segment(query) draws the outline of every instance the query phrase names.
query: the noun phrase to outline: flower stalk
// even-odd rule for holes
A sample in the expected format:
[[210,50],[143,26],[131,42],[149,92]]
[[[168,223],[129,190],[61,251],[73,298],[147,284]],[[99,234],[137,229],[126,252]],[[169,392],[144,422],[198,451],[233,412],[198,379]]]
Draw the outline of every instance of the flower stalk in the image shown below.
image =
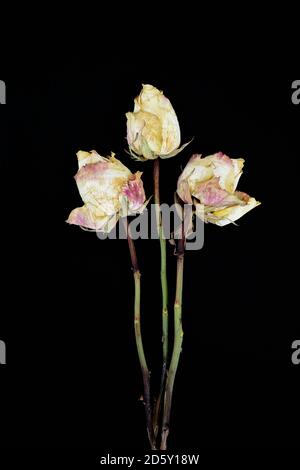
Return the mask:
[[128,244],[134,278],[135,293],[134,298],[134,327],[136,344],[143,380],[143,386],[144,390],[143,399],[145,407],[146,420],[147,432],[150,445],[152,450],[156,449],[152,423],[152,412],[150,388],[150,372],[147,364],[143,345],[141,329],[141,316],[140,312],[141,296],[141,274],[139,268],[135,246],[133,241],[130,235],[130,231],[127,219],[123,219],[125,229],[127,234]]
[[182,347],[183,338],[182,319],[182,302],[183,282],[184,260],[184,256],[185,242],[183,230],[183,223],[182,226],[182,238],[178,241],[177,262],[176,290],[174,306],[174,341],[172,357],[167,377],[165,392],[164,406],[162,424],[161,443],[160,450],[167,450],[167,440],[170,428],[170,421],[172,402],[174,384]]
[[167,371],[168,351],[168,290],[167,276],[166,255],[166,240],[163,233],[162,220],[160,209],[160,161],[158,157],[154,162],[153,172],[154,190],[154,196],[156,215],[157,231],[159,235],[161,258],[161,269],[160,274],[162,298],[162,335],[163,357],[159,395],[155,405],[153,421],[153,425],[155,437],[157,436],[159,429],[159,425],[158,425],[162,399],[163,395]]

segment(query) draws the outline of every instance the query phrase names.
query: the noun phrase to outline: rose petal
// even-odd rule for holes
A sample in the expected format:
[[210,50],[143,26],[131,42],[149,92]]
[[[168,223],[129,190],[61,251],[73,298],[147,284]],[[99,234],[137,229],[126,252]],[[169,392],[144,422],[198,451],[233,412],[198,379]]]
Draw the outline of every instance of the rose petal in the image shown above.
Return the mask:
[[137,212],[145,202],[146,198],[144,190],[143,183],[141,179],[142,174],[141,172],[137,172],[128,180],[127,184],[123,187],[122,193],[127,197],[129,208],[130,213],[133,214]]
[[195,193],[197,187],[199,183],[204,182],[208,180],[214,176],[213,169],[211,168],[211,164],[210,160],[202,159],[200,154],[194,154],[191,158],[184,169],[178,181],[179,188],[181,181],[186,180],[188,181],[189,186],[191,194],[197,197]]
[[115,214],[111,216],[103,215],[105,216],[97,216],[96,213],[91,210],[86,206],[82,206],[82,207],[74,209],[70,214],[68,220],[67,218],[67,223],[80,226],[81,227],[89,229],[106,233],[109,233],[117,223],[119,216]]
[[211,162],[213,169],[214,174],[216,177],[220,177],[220,186],[227,191],[233,193],[237,186],[239,180],[242,173],[242,169],[244,164],[244,159],[231,159],[226,155],[221,152],[218,153],[213,155],[206,158]]
[[178,182],[177,193],[183,202],[187,203],[188,204],[192,204],[192,199],[190,190],[189,185],[187,180],[181,180],[179,181]]
[[128,112],[127,114],[126,112],[127,124],[127,139],[129,146],[131,146],[136,152],[135,144],[138,148],[139,141],[138,143],[138,139],[141,134],[142,130],[145,126],[145,121],[138,116],[138,113],[134,113]]
[[70,214],[67,220],[67,223],[76,225],[81,226],[86,228],[95,229],[95,225],[94,221],[90,218],[89,210],[85,207],[87,206],[82,206],[82,207],[74,209]]
[[198,198],[202,204],[209,206],[214,206],[218,205],[228,196],[228,192],[222,189],[219,182],[220,178],[213,178],[206,182],[199,184],[194,192],[194,196]]
[[129,169],[113,156],[108,159],[103,158],[103,161],[96,163],[86,165],[81,168],[76,175],[75,178],[81,197],[85,204],[101,208],[107,215],[111,215],[118,211],[120,207],[119,199],[119,195],[124,185],[132,174]]
[[[160,135],[160,146],[158,150],[153,150],[163,155],[167,155],[179,147],[180,143],[180,128],[176,114],[169,100],[165,97],[161,91],[151,85],[143,85],[143,88],[140,94],[135,100],[134,112],[138,113],[142,112],[149,113],[156,116],[159,120],[161,128]],[[150,122],[148,127],[149,128],[150,126]]]
[[77,155],[79,169],[83,166],[88,164],[95,163],[103,161],[106,161],[106,159],[98,154],[96,151],[87,152],[85,151],[78,151],[76,155]]
[[207,216],[208,221],[215,224],[219,226],[225,226],[230,224],[238,220],[244,215],[253,209],[261,204],[261,203],[255,200],[254,198],[250,198],[248,203],[244,205],[238,205],[230,207],[220,210],[212,212],[211,214]]

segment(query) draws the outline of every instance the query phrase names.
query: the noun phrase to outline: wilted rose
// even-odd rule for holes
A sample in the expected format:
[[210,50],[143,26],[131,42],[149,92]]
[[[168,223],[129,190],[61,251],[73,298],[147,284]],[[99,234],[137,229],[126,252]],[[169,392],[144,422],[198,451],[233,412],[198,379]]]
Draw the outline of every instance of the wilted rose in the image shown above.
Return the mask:
[[133,156],[140,160],[155,159],[159,157],[164,158],[169,158],[179,153],[187,144],[183,145],[180,149],[180,128],[176,114],[169,100],[165,97],[161,91],[151,85],[143,85],[141,93],[134,101],[134,111],[126,113],[127,121],[127,139],[130,151]]
[[142,173],[138,172],[134,174],[113,155],[107,158],[101,156],[95,151],[89,152],[79,151],[77,154],[79,169],[75,177],[79,192],[84,203],[83,206],[75,209],[71,212],[67,221],[69,224],[73,224],[98,231],[109,233],[115,225],[120,217],[141,213],[145,206],[145,194],[141,177]]
[[236,191],[237,186],[242,173],[244,163],[244,159],[232,159],[222,153],[218,153],[201,159],[201,155],[193,155],[178,180],[177,193],[183,202],[190,204],[195,204],[196,210],[196,214],[206,222],[213,223],[220,226],[224,226],[234,222],[240,218],[245,214],[259,205],[260,203],[245,193]]

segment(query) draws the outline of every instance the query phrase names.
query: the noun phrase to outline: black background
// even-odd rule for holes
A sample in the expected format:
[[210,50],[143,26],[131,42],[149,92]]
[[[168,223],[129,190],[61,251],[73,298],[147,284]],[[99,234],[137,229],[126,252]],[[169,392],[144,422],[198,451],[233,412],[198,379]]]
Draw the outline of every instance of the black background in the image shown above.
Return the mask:
[[[82,204],[73,177],[77,170],[76,151],[96,149],[103,156],[113,152],[133,171],[142,170],[147,196],[152,193],[152,163],[135,163],[126,153],[126,112],[131,110],[142,83],[150,83],[163,90],[174,106],[180,123],[183,143],[194,137],[193,141],[180,155],[161,163],[161,200],[171,203],[178,176],[192,153],[211,154],[221,150],[233,158],[243,157],[247,161],[239,188],[260,200],[262,205],[240,220],[237,226],[219,227],[207,225],[205,229],[205,246],[200,252],[187,252],[184,285],[184,345],[176,383],[169,447],[171,451],[197,451],[203,448],[261,448],[296,447],[299,442],[299,367],[293,366],[291,344],[300,337],[298,308],[292,303],[296,290],[296,244],[298,211],[296,198],[298,141],[300,108],[291,103],[291,80],[239,74],[220,78],[177,78],[171,74],[162,78],[153,73],[142,73],[133,66],[126,69],[116,57],[107,64],[89,60],[85,53],[80,52],[36,66],[33,74],[21,67],[23,73],[2,75],[7,85],[7,105],[1,108],[1,119],[7,127],[3,133],[8,159],[2,159],[2,305],[0,337],[7,344],[7,366],[1,366],[2,447],[97,448],[98,452],[147,451],[143,406],[138,400],[142,392],[141,377],[135,348],[132,317],[133,284],[126,241],[98,240],[96,236],[64,223],[69,212]],[[160,317],[159,244],[154,240],[136,242],[142,273],[142,308],[145,345],[155,382],[160,363]],[[171,313],[174,293],[175,259],[170,245],[168,256]]]

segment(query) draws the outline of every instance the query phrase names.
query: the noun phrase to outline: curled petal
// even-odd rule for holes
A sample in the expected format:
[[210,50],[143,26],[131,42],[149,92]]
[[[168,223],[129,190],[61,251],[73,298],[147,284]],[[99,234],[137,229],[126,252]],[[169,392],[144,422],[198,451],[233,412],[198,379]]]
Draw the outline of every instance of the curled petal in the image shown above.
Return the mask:
[[[196,210],[196,215],[206,222],[210,222],[222,226],[232,223],[254,208],[261,204],[244,192],[236,191],[237,185],[242,173],[244,163],[244,159],[232,159],[220,152],[213,155],[203,158],[199,155],[193,155],[186,166],[178,180],[177,193],[184,203],[188,201],[191,194]],[[201,203],[201,212],[199,208]]]
[[139,141],[142,131],[145,126],[145,120],[144,120],[136,113],[128,112],[127,114],[126,112],[127,122],[127,140],[129,145],[133,150],[139,148]]
[[239,219],[244,215],[253,209],[261,204],[261,203],[255,200],[254,198],[250,198],[247,204],[228,207],[220,210],[215,211],[208,215],[207,216],[207,221],[215,224],[219,226],[225,226],[235,222]]
[[[151,151],[156,154],[160,154],[162,143],[162,128],[161,123],[159,119],[156,115],[146,112],[141,111],[137,113],[127,113],[127,139],[130,146],[135,152],[143,154],[142,142],[141,139],[144,138]],[[145,155],[146,159],[148,157]]]
[[235,191],[237,187],[239,181],[242,175],[244,166],[245,160],[241,158],[237,159],[232,159],[233,164],[234,168],[234,179],[232,187],[232,191]]
[[199,183],[207,181],[214,176],[213,170],[211,166],[211,162],[205,159],[202,159],[202,156],[199,154],[194,154],[191,158],[187,164],[178,180],[178,185],[183,180],[187,180],[188,182],[191,194],[196,197],[197,189]]
[[112,215],[120,208],[119,199],[119,195],[124,185],[132,174],[123,164],[112,155],[110,158],[104,158],[103,156],[101,161],[97,163],[92,163],[81,167],[75,177],[76,182],[83,202],[92,206],[101,208],[107,215]]
[[219,181],[221,179],[215,177],[208,181],[203,183],[203,182],[199,184],[194,193],[194,196],[198,198],[202,204],[209,206],[215,206],[220,204],[227,196],[228,192],[221,188]]
[[146,198],[142,180],[141,181],[142,172],[138,172],[133,175],[129,179],[127,183],[123,188],[122,193],[127,197],[129,209],[129,213],[133,214],[138,212],[145,202]]
[[82,183],[89,180],[97,180],[102,177],[105,172],[107,171],[108,167],[108,162],[106,161],[94,163],[82,166],[75,176],[75,179],[78,184]]
[[192,199],[189,185],[187,180],[183,179],[182,180],[178,182],[177,193],[183,202],[187,203],[188,204],[192,204]]
[[75,178],[80,195],[84,203],[96,207],[94,208],[100,207],[110,215],[118,209],[117,204],[116,197],[118,194],[110,184],[108,179],[106,179],[104,175],[108,173],[108,162],[100,162],[84,166],[80,169]]
[[94,221],[90,216],[90,214],[86,206],[82,206],[82,207],[74,209],[70,214],[67,220],[67,223],[80,226],[91,229],[95,229],[95,225]]
[[242,173],[242,169],[244,165],[244,159],[231,159],[226,155],[220,152],[216,154],[206,158],[212,163],[213,170],[216,177],[220,177],[220,183],[221,187],[227,191],[232,193],[236,188],[240,177]]
[[99,215],[91,210],[86,206],[82,206],[82,207],[74,209],[70,214],[67,220],[67,223],[79,226],[83,228],[101,232],[108,233],[113,229],[117,222],[119,217],[116,213],[111,216],[103,215]]
[[186,148],[193,140],[192,138],[190,141],[184,144],[180,147],[174,150],[173,151],[166,155],[160,155],[160,158],[163,159],[167,159],[177,155],[178,154]]
[[79,168],[75,178],[84,206],[73,210],[70,215],[67,221],[68,223],[78,225],[83,228],[109,233],[116,224],[121,215],[132,215],[142,211],[145,206],[145,194],[141,178],[142,172],[137,172],[134,176],[130,170],[117,159],[115,158],[114,154],[107,158],[102,157],[95,152],[84,152],[80,151],[77,155],[78,156]]
[[88,164],[95,163],[108,160],[101,156],[95,151],[88,152],[84,151],[78,151],[76,155],[77,155],[79,169],[83,166]]

